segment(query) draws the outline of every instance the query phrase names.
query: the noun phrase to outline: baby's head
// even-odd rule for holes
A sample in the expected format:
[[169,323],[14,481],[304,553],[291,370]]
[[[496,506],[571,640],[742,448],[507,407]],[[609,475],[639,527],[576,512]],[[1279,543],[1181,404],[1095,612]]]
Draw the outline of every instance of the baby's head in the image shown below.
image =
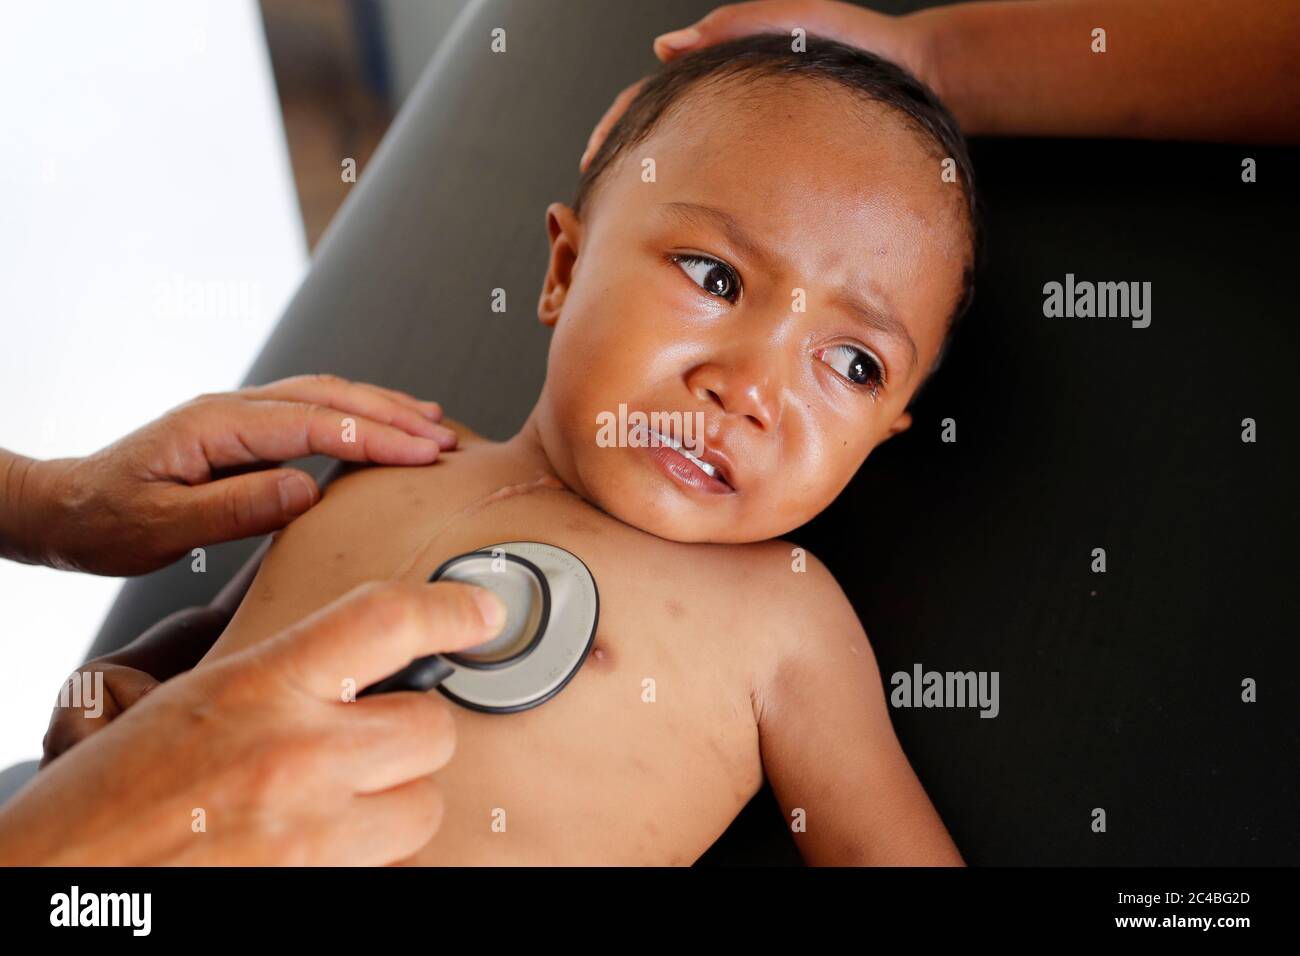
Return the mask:
[[[539,305],[539,318],[554,329],[546,380],[534,416],[547,456],[565,483],[603,510],[650,533],[678,541],[747,542],[779,536],[806,522],[833,501],[876,445],[910,426],[909,402],[937,362],[951,328],[969,303],[976,242],[975,203],[967,150],[954,122],[935,97],[904,70],[858,49],[809,37],[806,52],[792,52],[790,36],[765,35],[716,46],[671,62],[652,75],[587,167],[572,208],[556,202],[546,211],[551,255]],[[703,470],[668,448],[637,447],[637,412],[704,460]]]

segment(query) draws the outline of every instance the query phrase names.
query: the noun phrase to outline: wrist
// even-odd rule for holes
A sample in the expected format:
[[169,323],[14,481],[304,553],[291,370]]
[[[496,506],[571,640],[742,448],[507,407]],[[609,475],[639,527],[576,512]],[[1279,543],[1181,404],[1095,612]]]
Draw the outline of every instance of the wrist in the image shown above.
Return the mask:
[[0,456],[0,555],[24,563],[67,567],[60,547],[71,518],[71,496],[66,492],[67,475],[75,459],[42,461],[3,452]]

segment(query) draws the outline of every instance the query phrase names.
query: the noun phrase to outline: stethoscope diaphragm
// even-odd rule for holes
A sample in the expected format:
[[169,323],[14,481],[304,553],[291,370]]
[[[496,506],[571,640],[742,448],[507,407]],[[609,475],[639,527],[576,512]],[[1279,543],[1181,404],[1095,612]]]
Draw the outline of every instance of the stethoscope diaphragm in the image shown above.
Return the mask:
[[599,598],[595,580],[582,560],[564,549],[539,542],[517,541],[498,544],[450,558],[431,574],[429,581],[450,580],[481,586],[493,591],[507,607],[507,620],[500,634],[487,642],[459,652],[421,658],[394,675],[364,690],[362,695],[399,690],[428,690],[436,685],[443,694],[463,706],[486,712],[511,713],[536,707],[558,693],[578,671],[592,646],[598,622]]

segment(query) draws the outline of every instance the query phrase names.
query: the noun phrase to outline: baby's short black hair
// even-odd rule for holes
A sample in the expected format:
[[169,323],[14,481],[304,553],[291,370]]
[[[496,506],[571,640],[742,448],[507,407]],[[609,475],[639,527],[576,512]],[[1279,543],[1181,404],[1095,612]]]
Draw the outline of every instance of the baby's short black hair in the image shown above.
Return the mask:
[[[948,320],[945,346],[955,324],[969,309],[974,293],[974,271],[980,255],[981,234],[973,171],[966,143],[956,122],[934,93],[907,70],[870,52],[825,38],[806,36],[806,50],[795,53],[791,36],[778,33],[760,33],[705,48],[665,63],[647,78],[634,100],[611,130],[579,180],[574,203],[575,214],[581,215],[605,170],[627,150],[647,138],[671,106],[702,81],[732,77],[793,76],[834,83],[873,102],[889,107],[932,145],[936,157],[953,159],[963,196],[963,208],[969,229],[971,254],[964,267],[960,297]],[[930,372],[940,364],[937,358]]]

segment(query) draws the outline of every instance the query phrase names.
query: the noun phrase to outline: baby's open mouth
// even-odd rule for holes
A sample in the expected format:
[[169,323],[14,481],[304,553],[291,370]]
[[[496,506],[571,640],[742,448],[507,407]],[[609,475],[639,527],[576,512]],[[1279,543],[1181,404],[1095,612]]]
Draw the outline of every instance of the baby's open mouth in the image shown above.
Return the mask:
[[[708,480],[704,490],[732,492],[735,490],[726,467],[710,449],[705,448],[701,454],[697,455],[672,436],[647,427],[639,430],[641,443],[665,457],[671,456],[685,460]],[[683,475],[679,469],[671,468],[674,477]]]

